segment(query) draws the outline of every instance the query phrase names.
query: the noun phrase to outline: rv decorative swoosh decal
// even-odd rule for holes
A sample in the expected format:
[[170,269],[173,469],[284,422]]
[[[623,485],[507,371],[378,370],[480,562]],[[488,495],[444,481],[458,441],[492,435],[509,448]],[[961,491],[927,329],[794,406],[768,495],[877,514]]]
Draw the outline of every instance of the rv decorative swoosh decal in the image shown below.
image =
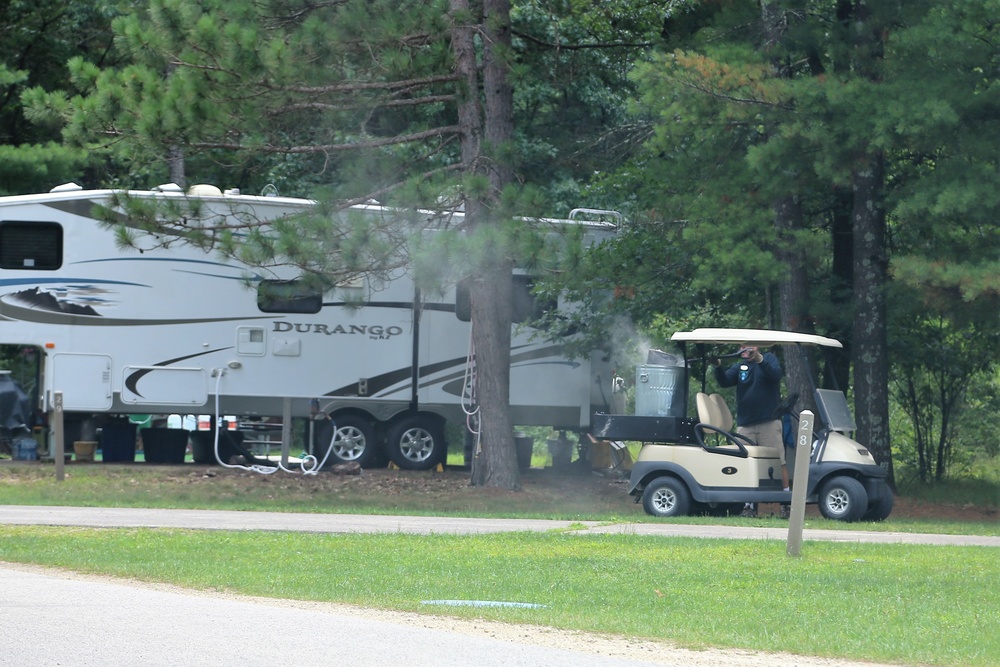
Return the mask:
[[75,287],[63,286],[47,291],[37,287],[7,295],[3,297],[21,302],[33,310],[78,315],[101,316],[94,306],[110,302],[101,294],[109,294],[111,290],[106,290],[90,285],[80,285]]
[[[421,388],[441,384],[446,392],[459,397],[464,393],[464,384],[466,357],[459,357],[420,367],[420,377],[450,369],[456,370],[445,376],[421,383]],[[540,348],[518,352],[514,349],[511,356],[511,366],[518,366],[542,364],[566,365],[576,367],[581,364],[559,357],[564,349],[561,343]],[[392,394],[410,390],[409,384],[388,391],[394,385],[410,378],[412,369],[406,367],[367,379],[368,397],[385,397]],[[356,382],[326,393],[325,396],[336,397],[358,397],[358,387]]]

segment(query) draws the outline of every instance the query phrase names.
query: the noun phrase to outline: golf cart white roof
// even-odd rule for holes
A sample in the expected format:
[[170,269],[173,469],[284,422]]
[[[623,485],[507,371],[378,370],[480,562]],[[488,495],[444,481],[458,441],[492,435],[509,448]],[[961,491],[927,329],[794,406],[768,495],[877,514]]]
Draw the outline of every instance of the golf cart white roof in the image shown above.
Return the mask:
[[701,328],[690,331],[675,332],[671,337],[671,341],[701,343],[745,345],[751,345],[763,347],[775,345],[797,344],[814,345],[836,348],[843,348],[842,344],[837,340],[817,335],[793,332],[754,329],[718,328]]

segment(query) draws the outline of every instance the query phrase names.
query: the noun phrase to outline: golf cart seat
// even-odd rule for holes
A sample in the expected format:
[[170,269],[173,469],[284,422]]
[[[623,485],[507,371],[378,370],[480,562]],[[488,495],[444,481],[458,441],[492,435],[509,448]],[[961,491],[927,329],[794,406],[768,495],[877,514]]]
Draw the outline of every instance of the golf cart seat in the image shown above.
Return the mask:
[[[700,392],[696,395],[699,423],[694,427],[695,437],[699,445],[711,452],[743,458],[779,458],[779,453],[776,448],[759,445],[753,440],[733,430],[734,420],[731,412],[723,397],[716,393],[709,395]],[[708,434],[708,441],[706,444],[706,430]]]
[[720,394],[706,394],[700,391],[696,396],[696,401],[699,423],[695,425],[694,430],[696,442],[707,451],[719,454],[745,458],[749,456],[747,446],[756,446],[753,441],[746,437],[732,431],[734,420],[727,404]]

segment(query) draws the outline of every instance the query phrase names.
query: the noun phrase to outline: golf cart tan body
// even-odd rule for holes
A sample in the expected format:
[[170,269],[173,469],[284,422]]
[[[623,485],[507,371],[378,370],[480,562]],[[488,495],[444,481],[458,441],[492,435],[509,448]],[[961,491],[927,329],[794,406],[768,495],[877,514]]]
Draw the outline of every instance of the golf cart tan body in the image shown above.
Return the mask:
[[[688,371],[697,360],[688,356],[688,345],[696,345],[703,364],[707,359],[706,350],[715,347],[794,345],[841,348],[839,341],[819,336],[789,332],[745,329],[698,329],[674,334],[672,338],[684,351],[683,387],[675,388],[682,393],[683,415],[659,416],[595,415],[596,436],[619,440],[640,440],[644,443],[631,472],[630,492],[650,515],[667,517],[700,512],[722,512],[738,510],[745,503],[791,503],[791,492],[782,490],[779,450],[774,447],[760,446],[736,434],[733,419],[721,395],[699,392],[696,397],[697,419],[687,417]],[[868,449],[844,434],[857,430],[842,391],[819,389],[814,391],[820,426],[813,434],[806,502],[817,504],[825,517],[848,521],[885,519],[893,507],[884,469],[877,464]],[[794,471],[794,451],[786,448],[788,473]]]

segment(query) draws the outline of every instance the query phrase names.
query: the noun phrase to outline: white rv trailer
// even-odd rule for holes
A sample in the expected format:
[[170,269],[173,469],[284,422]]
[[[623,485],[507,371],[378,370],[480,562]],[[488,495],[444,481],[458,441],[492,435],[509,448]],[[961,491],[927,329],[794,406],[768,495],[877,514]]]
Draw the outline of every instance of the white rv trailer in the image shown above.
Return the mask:
[[[114,231],[101,226],[94,213],[98,205],[109,206],[114,190],[83,190],[71,183],[45,194],[0,197],[0,343],[36,347],[40,356],[38,409],[50,412],[55,391],[62,392],[64,410],[77,418],[131,413],[277,416],[290,403],[292,416],[307,417],[318,405],[337,425],[332,457],[368,465],[386,454],[402,468],[432,469],[445,457],[444,422],[464,423],[470,326],[456,305],[456,290],[414,309],[414,283],[403,270],[381,285],[363,280],[305,301],[269,299],[258,286],[296,277],[288,266],[284,273],[250,267],[182,242],[141,252],[117,247]],[[585,431],[596,408],[603,411],[611,377],[596,354],[591,360],[567,359],[560,344],[532,338],[532,331],[515,328],[512,344],[510,403],[513,423]],[[246,195],[196,185],[198,205],[215,216],[238,210],[270,221],[314,206],[310,200]],[[166,186],[152,191],[129,191],[129,198],[183,201],[193,195]],[[569,220],[552,223],[583,225],[590,242],[613,234],[613,223]],[[372,214],[389,214],[383,207],[368,206]],[[257,290],[247,286],[247,274],[254,274]]]

